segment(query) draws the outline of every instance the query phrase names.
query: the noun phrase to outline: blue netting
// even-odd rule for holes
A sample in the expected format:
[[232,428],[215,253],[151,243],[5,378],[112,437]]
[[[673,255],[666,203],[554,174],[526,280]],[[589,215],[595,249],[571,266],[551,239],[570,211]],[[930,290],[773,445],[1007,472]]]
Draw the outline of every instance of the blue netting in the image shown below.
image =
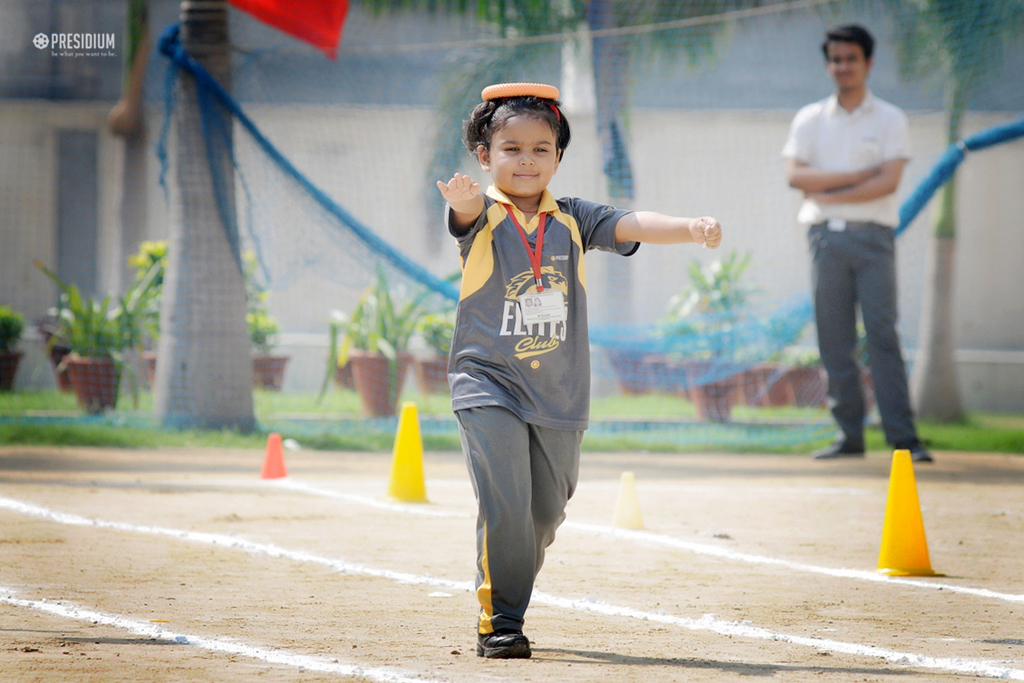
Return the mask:
[[[595,347],[602,350],[620,389],[628,394],[666,392],[695,399],[694,390],[718,387],[718,396],[709,407],[698,408],[696,418],[662,422],[646,420],[597,420],[592,433],[689,444],[710,443],[746,447],[752,444],[791,445],[820,439],[828,433],[828,421],[822,412],[810,413],[811,423],[799,424],[770,415],[737,421],[730,414],[735,403],[769,407],[773,396],[781,395],[784,404],[821,410],[824,404],[824,383],[819,369],[815,389],[798,389],[794,361],[768,366],[801,340],[812,317],[810,298],[805,292],[779,301],[758,301],[751,291],[742,305],[692,312],[683,319],[667,318],[650,323],[625,325],[593,324],[590,336]],[[247,240],[258,250],[268,282],[281,290],[300,281],[299,275],[322,265],[330,272],[328,253],[347,252],[351,259],[328,276],[359,288],[381,262],[412,290],[424,287],[450,302],[457,298],[457,287],[394,247],[316,184],[276,146],[232,96],[182,50],[174,24],[161,35],[160,51],[170,59],[166,104],[172,107],[174,75],[180,68],[195,76],[201,109],[225,109],[261,155],[245,157],[237,152],[232,155],[245,197],[241,210],[247,217]],[[964,150],[979,150],[1024,134],[1024,120],[988,129],[949,148],[900,209],[902,234],[964,158]],[[311,242],[297,248],[268,216],[279,216],[301,205],[302,220],[314,225],[300,233]],[[292,431],[390,429],[393,423],[339,420],[327,424],[308,422],[288,425]],[[628,161],[603,170],[632,195],[633,175]],[[208,112],[203,115],[204,134],[232,145],[229,133],[213,126],[220,118]],[[628,159],[619,126],[613,121],[612,140],[616,159]],[[453,428],[449,419],[429,423],[425,429],[446,433]],[[224,224],[231,237],[237,229],[234,216],[225,216]],[[165,161],[166,126],[158,152]],[[274,177],[286,178],[286,190],[278,185]],[[275,193],[290,195],[279,206]],[[271,164],[271,173],[258,165]],[[706,425],[734,420],[734,424]]]
[[[163,31],[159,40],[159,51],[173,62],[166,82],[168,107],[173,106],[174,74],[180,69],[185,70],[196,79],[205,137],[208,141],[212,139],[220,144],[230,144],[230,135],[217,124],[221,119],[212,112],[215,108],[210,98],[215,98],[218,105],[226,109],[279,169],[298,184],[306,194],[326,212],[337,219],[336,227],[347,230],[354,238],[362,241],[373,253],[386,260],[424,286],[452,300],[458,297],[457,288],[435,276],[383,240],[315,185],[290,162],[264,135],[238,104],[203,67],[183,50],[179,38],[180,28],[178,24],[172,24]],[[237,243],[237,228],[234,214],[226,210],[222,201],[220,207],[225,227],[233,244]],[[158,153],[166,166],[166,136],[168,128],[164,126]],[[210,162],[215,182],[223,177],[216,169],[215,159],[211,151]],[[216,195],[222,199],[226,193],[218,187]],[[236,169],[244,177],[243,169],[239,169],[236,159]],[[167,110],[167,121],[171,115]]]

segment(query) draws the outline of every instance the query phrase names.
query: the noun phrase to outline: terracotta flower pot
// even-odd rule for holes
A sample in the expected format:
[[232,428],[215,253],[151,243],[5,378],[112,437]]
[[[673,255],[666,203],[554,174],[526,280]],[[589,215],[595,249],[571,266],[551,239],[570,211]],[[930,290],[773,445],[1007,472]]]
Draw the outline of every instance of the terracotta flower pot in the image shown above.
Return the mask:
[[19,363],[23,355],[21,351],[0,351],[0,391],[8,392],[13,390],[14,381]]
[[672,356],[661,354],[651,354],[644,357],[642,364],[649,382],[653,389],[657,391],[684,397],[689,396],[689,381],[686,369],[686,363]]
[[652,373],[652,367],[649,363],[645,363],[645,354],[627,349],[607,349],[607,356],[622,392],[628,395],[639,395],[652,392],[655,387],[655,377]]
[[156,366],[157,356],[155,351],[143,351],[141,354],[141,360],[146,372],[146,377],[148,382],[147,386],[151,389],[155,387],[156,371]]
[[54,371],[54,375],[57,386],[60,391],[66,392],[70,392],[74,390],[68,372],[67,367],[61,365],[65,357],[71,353],[70,348],[61,344],[55,344],[49,351],[49,355]]
[[253,357],[254,387],[276,391],[281,391],[286,364],[291,358],[287,356],[262,355]]
[[796,404],[795,392],[789,378],[789,369],[776,363],[765,362],[757,364],[743,372],[738,378],[739,400],[746,405],[760,407],[776,407]]
[[695,408],[698,420],[723,423],[730,421],[732,409],[736,401],[739,372],[739,368],[733,369],[718,367],[713,361],[692,361],[683,363],[688,379],[688,395]]
[[[253,368],[254,388],[258,388],[279,391],[283,384],[283,377],[287,363],[291,358],[287,356],[253,356]],[[155,387],[157,355],[154,351],[144,351],[141,355],[146,370],[150,388]]]
[[735,403],[735,383],[731,382],[717,382],[700,385],[692,385],[689,389],[689,396],[695,408],[698,420],[723,423],[731,421],[731,411]]
[[449,387],[447,375],[448,359],[440,356],[416,359],[414,369],[418,386],[424,394],[449,392]]
[[351,363],[346,363],[345,365],[336,367],[333,378],[336,385],[343,388],[350,389],[355,389],[355,385],[353,376]]
[[115,361],[110,358],[98,358],[82,357],[72,353],[62,360],[66,368],[79,405],[82,409],[91,414],[97,414],[116,407],[120,377],[120,372]]
[[409,367],[413,360],[410,354],[400,353],[393,373],[393,366],[383,354],[351,349],[348,354],[348,365],[352,366],[353,379],[361,400],[364,414],[375,417],[388,417],[396,415],[398,399]]
[[66,368],[61,366],[62,359],[69,354],[71,350],[65,343],[55,340],[51,341],[55,336],[55,330],[60,329],[55,321],[41,319],[37,324],[37,329],[44,349],[50,359],[53,368],[55,381],[58,389],[64,392],[69,392],[73,390]]
[[827,379],[824,369],[820,366],[798,366],[791,368],[787,371],[787,378],[793,390],[796,405],[800,407],[811,407],[822,408],[826,407],[827,389]]

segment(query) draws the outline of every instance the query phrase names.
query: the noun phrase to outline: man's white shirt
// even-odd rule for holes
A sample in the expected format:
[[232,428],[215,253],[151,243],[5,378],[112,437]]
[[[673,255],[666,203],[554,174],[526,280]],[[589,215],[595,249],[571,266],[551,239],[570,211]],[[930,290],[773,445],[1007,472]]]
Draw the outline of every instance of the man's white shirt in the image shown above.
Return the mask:
[[[832,172],[854,172],[892,160],[910,158],[909,128],[906,116],[898,107],[876,97],[869,91],[855,111],[848,112],[840,106],[836,94],[800,109],[792,122],[782,155],[821,170]],[[896,227],[899,222],[897,198],[895,192],[871,201],[845,204],[822,204],[810,199],[804,200],[798,213],[798,222],[809,225],[832,219],[869,222]]]

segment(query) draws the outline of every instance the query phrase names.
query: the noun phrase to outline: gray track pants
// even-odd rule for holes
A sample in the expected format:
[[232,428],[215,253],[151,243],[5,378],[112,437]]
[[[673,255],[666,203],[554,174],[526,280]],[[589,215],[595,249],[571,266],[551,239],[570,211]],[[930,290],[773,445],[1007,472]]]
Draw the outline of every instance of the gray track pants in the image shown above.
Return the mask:
[[859,302],[866,333],[869,362],[882,424],[888,443],[897,446],[907,446],[917,439],[910,403],[906,370],[896,329],[897,301],[894,237],[892,228],[872,223],[850,223],[844,231],[832,231],[824,224],[813,225],[809,232],[816,321],[821,358],[828,375],[829,406],[846,439],[863,440],[865,405],[857,356],[856,307]]
[[506,408],[487,406],[456,411],[464,454],[478,504],[476,593],[481,606],[478,629],[481,634],[501,629],[521,629],[537,575],[544,561],[545,549],[553,542],[556,530],[565,518],[565,507],[577,484],[582,431],[557,430],[526,423]]

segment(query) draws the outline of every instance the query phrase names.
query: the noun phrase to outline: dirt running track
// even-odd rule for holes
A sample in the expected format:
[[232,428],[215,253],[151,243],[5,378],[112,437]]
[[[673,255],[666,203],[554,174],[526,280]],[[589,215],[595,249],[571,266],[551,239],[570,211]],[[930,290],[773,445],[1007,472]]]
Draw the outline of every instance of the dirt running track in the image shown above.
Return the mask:
[[[932,566],[946,577],[894,580],[876,575],[891,455],[880,451],[859,462],[817,463],[803,456],[585,454],[579,489],[541,575],[525,629],[535,646],[532,661],[486,661],[474,656],[474,500],[459,453],[427,453],[423,459],[430,505],[394,505],[385,500],[391,454],[285,451],[288,479],[260,481],[263,452],[177,449],[142,450],[0,447],[0,679],[6,683],[37,681],[539,681],[878,681],[899,683],[1024,678],[1024,457],[938,452],[936,464],[915,469]],[[634,471],[646,530],[618,532],[610,525],[622,471]]]

